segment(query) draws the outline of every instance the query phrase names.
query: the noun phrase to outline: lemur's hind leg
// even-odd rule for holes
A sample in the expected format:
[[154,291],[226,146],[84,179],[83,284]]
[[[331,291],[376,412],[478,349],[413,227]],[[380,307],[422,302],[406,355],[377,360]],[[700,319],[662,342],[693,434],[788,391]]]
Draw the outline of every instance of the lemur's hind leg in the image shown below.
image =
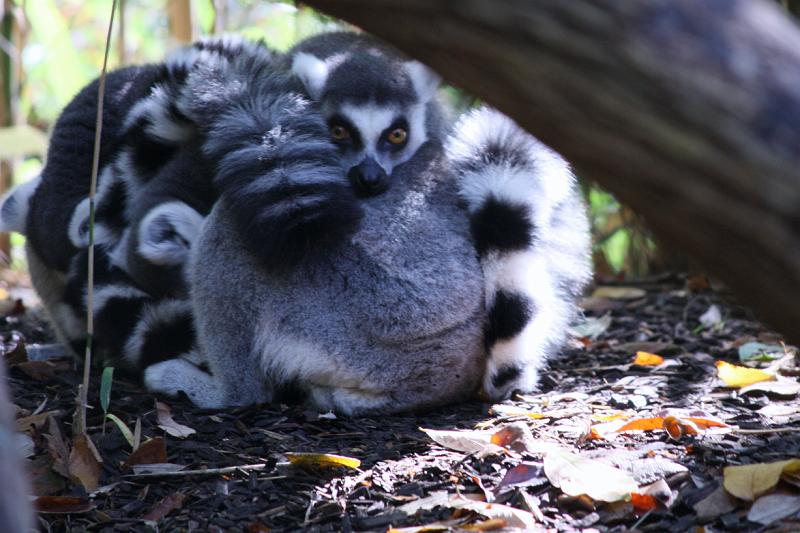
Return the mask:
[[484,108],[468,114],[458,123],[447,145],[448,155],[454,163],[460,179],[460,193],[467,204],[473,236],[485,277],[485,298],[488,316],[484,339],[488,355],[483,389],[493,400],[507,397],[515,390],[530,391],[536,387],[540,367],[562,344],[568,326],[576,311],[576,300],[590,276],[588,220],[577,190],[575,177],[564,160],[497,111]]

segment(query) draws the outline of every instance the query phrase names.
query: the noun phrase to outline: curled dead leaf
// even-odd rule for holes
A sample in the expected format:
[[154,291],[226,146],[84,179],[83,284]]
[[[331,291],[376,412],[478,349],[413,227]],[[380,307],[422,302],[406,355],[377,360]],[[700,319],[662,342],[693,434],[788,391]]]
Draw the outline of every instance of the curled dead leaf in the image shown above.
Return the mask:
[[166,445],[164,439],[160,437],[155,437],[146,441],[139,446],[136,451],[132,452],[128,458],[122,466],[123,470],[130,470],[133,465],[163,463],[167,463],[167,458]]
[[71,478],[77,481],[84,487],[87,492],[93,492],[99,485],[99,479],[102,472],[102,459],[90,438],[84,432],[73,438],[72,448],[69,455],[69,473]]
[[171,409],[166,403],[156,401],[156,409],[158,424],[158,426],[171,436],[178,438],[185,438],[196,433],[196,430],[190,427],[178,423],[172,418]]

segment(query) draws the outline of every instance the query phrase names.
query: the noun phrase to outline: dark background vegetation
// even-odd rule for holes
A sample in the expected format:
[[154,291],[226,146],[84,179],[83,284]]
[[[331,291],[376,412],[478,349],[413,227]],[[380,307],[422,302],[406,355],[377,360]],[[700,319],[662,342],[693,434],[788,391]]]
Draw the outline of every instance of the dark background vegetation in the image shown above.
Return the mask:
[[[47,133],[57,117],[60,110],[81,87],[97,76],[101,62],[110,7],[109,0],[0,0],[2,4],[0,33],[0,191],[35,176],[43,164]],[[110,67],[161,60],[167,52],[201,36],[233,32],[255,39],[263,39],[273,48],[284,50],[309,35],[347,26],[296,2],[252,0],[119,0],[122,7],[110,56]],[[599,277],[635,278],[670,270],[685,270],[691,267],[681,254],[653,238],[642,217],[617,202],[613,196],[591,183],[583,183],[592,221],[595,267]],[[8,263],[15,268],[25,267],[19,249],[23,241],[21,236],[0,236],[0,250],[8,256]],[[446,88],[443,93],[459,111],[477,102],[456,89]],[[800,0],[778,0],[784,8],[800,16]]]

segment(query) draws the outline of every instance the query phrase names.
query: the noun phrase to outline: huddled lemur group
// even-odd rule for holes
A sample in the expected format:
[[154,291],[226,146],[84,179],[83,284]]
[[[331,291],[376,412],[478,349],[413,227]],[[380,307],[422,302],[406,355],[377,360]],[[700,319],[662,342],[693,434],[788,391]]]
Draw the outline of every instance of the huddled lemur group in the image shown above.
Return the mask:
[[[449,125],[436,98],[438,79],[431,71],[371,37],[352,33],[329,33],[307,39],[283,55],[263,45],[229,37],[204,40],[175,54],[161,64],[123,68],[107,75],[94,234],[95,243],[94,344],[103,357],[142,373],[148,389],[171,395],[183,392],[198,406],[212,408],[301,399],[318,408],[354,414],[424,408],[468,397],[480,388],[494,400],[535,388],[540,365],[560,346],[590,272],[587,220],[572,173],[564,160],[496,111],[486,108],[471,112]],[[46,165],[40,177],[11,191],[0,208],[1,228],[25,233],[30,274],[61,340],[81,354],[85,339],[87,252],[90,228],[88,195],[98,87],[94,81],[65,108],[54,129]]]

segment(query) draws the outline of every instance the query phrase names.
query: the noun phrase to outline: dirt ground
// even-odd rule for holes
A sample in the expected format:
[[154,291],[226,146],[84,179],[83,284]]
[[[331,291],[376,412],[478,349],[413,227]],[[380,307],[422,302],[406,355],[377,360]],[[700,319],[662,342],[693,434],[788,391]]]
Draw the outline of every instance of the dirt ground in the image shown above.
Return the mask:
[[[116,422],[103,422],[97,371],[89,396],[91,405],[87,431],[103,463],[96,462],[72,434],[72,416],[80,374],[70,361],[25,362],[23,347],[52,342],[51,335],[35,310],[7,306],[2,332],[21,441],[33,479],[42,531],[381,531],[406,528],[410,531],[522,529],[548,531],[800,531],[800,492],[793,462],[769,471],[773,479],[746,496],[723,469],[729,466],[766,463],[798,457],[800,418],[794,350],[721,293],[710,290],[702,279],[663,278],[611,290],[586,300],[588,322],[577,328],[575,339],[543,373],[541,391],[495,406],[477,401],[416,415],[350,419],[279,404],[218,413],[204,412],[179,399],[157,399],[133,383],[114,377],[108,410],[126,426],[140,444],[136,453]],[[718,377],[717,360],[740,365],[744,345],[763,342],[766,362],[752,363],[780,378],[754,390],[726,387]],[[632,364],[637,351],[660,354],[666,361],[655,366]],[[341,455],[361,462],[356,466],[336,457],[291,455],[305,453]],[[468,436],[419,430],[474,430]],[[168,409],[175,424],[163,417]]]

